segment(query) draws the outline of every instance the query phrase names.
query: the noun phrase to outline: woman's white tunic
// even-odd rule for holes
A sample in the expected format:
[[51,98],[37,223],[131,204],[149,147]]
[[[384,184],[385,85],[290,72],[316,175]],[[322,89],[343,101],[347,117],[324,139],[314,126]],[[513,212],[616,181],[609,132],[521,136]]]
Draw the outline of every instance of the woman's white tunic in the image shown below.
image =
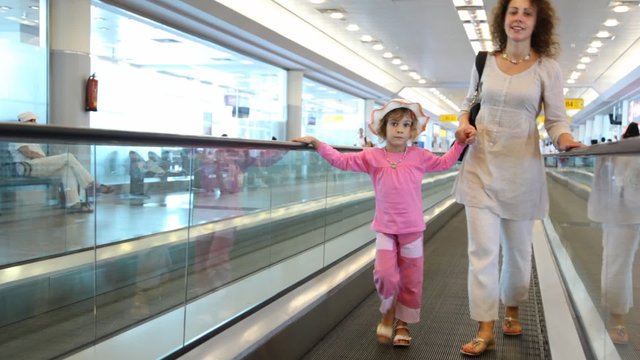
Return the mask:
[[[475,142],[467,151],[453,189],[457,201],[467,206],[486,208],[503,218],[516,220],[537,219],[545,217],[548,211],[548,196],[544,165],[540,151],[540,138],[536,119],[544,111],[544,127],[556,146],[559,135],[571,132],[566,117],[563,90],[563,76],[558,64],[554,59],[542,58],[526,70],[516,75],[507,75],[497,67],[495,56],[488,55],[481,83],[481,109],[476,119],[477,133]],[[470,85],[463,109],[468,109],[479,75],[473,67]]]

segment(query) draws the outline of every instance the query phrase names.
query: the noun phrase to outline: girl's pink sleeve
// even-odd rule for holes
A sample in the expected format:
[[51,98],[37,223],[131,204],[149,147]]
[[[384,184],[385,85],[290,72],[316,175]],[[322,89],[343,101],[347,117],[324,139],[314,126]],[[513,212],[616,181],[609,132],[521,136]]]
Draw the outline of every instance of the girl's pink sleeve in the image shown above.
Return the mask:
[[365,150],[359,152],[347,153],[342,153],[325,143],[321,142],[317,148],[317,152],[331,165],[339,169],[360,172],[367,172],[368,168],[368,164],[365,158]]
[[424,163],[425,167],[424,172],[430,172],[441,171],[449,169],[454,165],[455,165],[460,155],[465,148],[466,144],[461,144],[456,141],[452,147],[443,155],[439,157],[428,151],[425,151],[425,159]]

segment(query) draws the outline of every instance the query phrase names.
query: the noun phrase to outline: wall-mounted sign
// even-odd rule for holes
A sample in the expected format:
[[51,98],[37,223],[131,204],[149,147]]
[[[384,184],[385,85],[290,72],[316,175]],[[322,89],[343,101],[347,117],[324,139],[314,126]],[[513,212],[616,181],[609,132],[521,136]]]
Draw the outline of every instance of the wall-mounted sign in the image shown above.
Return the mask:
[[444,114],[439,116],[440,121],[445,122],[453,122],[457,121],[458,117],[457,114]]
[[568,110],[580,110],[584,108],[584,99],[578,98],[565,98],[565,108]]

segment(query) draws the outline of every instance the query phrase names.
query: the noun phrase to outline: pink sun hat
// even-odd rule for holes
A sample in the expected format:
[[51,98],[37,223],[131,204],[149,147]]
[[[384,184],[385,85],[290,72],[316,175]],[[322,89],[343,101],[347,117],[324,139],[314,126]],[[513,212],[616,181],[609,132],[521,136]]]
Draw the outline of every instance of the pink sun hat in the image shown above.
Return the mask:
[[418,134],[424,131],[429,120],[429,116],[425,114],[420,104],[415,102],[411,102],[404,99],[392,99],[381,108],[373,110],[371,114],[371,118],[368,124],[369,129],[373,134],[378,135],[377,130],[381,120],[388,112],[398,108],[407,108],[415,114],[417,119]]

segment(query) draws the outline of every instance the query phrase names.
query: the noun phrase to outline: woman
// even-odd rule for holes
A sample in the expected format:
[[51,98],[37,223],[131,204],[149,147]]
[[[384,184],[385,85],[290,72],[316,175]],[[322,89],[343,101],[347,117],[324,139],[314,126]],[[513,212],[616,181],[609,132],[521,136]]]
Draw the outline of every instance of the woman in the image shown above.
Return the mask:
[[[507,307],[502,329],[504,335],[521,335],[523,330],[519,319],[518,304],[527,298],[531,265],[531,246],[534,220],[545,217],[548,210],[548,196],[543,163],[538,144],[540,140],[535,120],[543,107],[545,117],[544,126],[557,149],[566,150],[581,146],[572,136],[566,119],[563,95],[563,77],[558,64],[554,59],[558,46],[554,33],[555,12],[548,0],[499,0],[494,10],[491,25],[495,51],[488,56],[482,78],[481,91],[481,109],[476,120],[475,143],[469,147],[454,188],[456,200],[464,205],[467,219],[469,268],[468,282],[469,302],[471,318],[479,322],[478,334],[472,341],[463,345],[461,350],[463,354],[475,356],[495,347],[494,323],[498,317],[499,299]],[[460,125],[455,135],[472,133],[468,111],[463,111],[459,118]],[[479,76],[474,66],[467,98],[463,108],[468,110]],[[501,245],[503,254],[503,264],[500,274],[499,257]]]

